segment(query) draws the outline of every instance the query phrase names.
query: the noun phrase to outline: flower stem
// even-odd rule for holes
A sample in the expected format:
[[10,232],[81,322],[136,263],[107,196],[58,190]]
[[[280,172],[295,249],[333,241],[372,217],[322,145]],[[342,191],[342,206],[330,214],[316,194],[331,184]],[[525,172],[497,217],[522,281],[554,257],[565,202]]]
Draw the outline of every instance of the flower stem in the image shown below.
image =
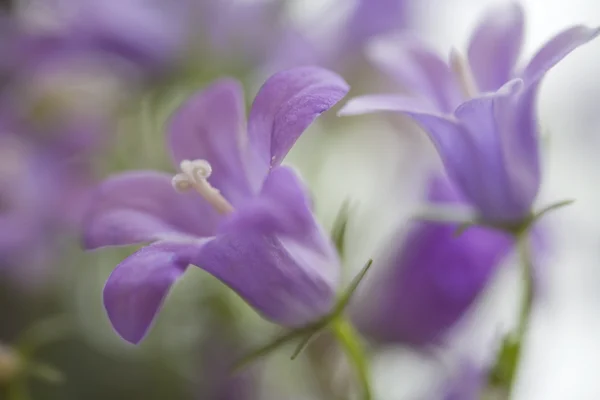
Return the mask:
[[362,400],[372,400],[372,396],[370,382],[370,375],[366,355],[358,334],[350,322],[340,316],[333,321],[331,327],[334,334],[344,351],[349,360],[353,364],[358,379],[362,387]]
[[489,382],[491,386],[502,389],[511,396],[518,368],[521,360],[522,350],[529,324],[533,304],[534,288],[532,261],[528,241],[527,232],[525,231],[516,236],[519,255],[520,255],[522,276],[524,282],[523,293],[518,325],[514,333],[506,337],[502,345],[496,364],[490,373]]
[[533,275],[533,268],[527,234],[523,234],[518,237],[517,241],[521,264],[522,278],[524,283],[522,303],[520,312],[518,329],[517,330],[517,337],[521,343],[523,341],[528,327],[533,303],[534,288]]

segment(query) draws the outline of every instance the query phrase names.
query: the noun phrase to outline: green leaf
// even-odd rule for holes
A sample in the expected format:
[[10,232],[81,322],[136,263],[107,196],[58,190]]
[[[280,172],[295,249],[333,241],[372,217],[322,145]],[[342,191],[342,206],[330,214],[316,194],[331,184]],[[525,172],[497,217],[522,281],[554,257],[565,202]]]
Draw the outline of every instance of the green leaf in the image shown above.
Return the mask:
[[344,249],[346,234],[348,223],[350,211],[350,200],[343,201],[343,203],[336,217],[331,234],[332,240],[338,252],[341,259],[345,253]]

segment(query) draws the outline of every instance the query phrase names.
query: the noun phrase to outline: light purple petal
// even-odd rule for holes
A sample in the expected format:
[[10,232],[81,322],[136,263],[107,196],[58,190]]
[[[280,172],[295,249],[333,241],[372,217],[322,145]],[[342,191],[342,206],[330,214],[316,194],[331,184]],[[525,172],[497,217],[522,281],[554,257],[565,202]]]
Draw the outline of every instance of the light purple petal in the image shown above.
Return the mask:
[[371,47],[368,54],[370,58],[379,68],[412,94],[428,100],[444,113],[452,113],[463,99],[459,86],[448,64],[418,39],[410,37],[404,37],[399,44],[392,47],[387,42],[380,42]]
[[237,292],[240,296],[260,313],[271,321],[287,326],[300,326],[313,321],[331,311],[334,303],[337,283],[327,276],[332,268],[339,268],[335,260],[323,257],[319,252],[292,241],[283,240],[273,235],[262,235],[255,232],[232,231],[226,234],[220,235],[213,241],[207,244],[194,263],[213,275]]
[[419,113],[428,113],[435,114],[437,111],[434,105],[428,102],[427,99],[416,98],[403,95],[387,94],[380,94],[376,95],[368,95],[356,97],[349,100],[337,114],[343,116],[358,115],[376,112],[389,111]]
[[[506,126],[511,116],[505,104],[516,100],[521,92],[523,82],[519,80],[513,80],[507,84],[496,93],[471,100],[465,103],[458,108],[455,114],[474,144],[476,151],[469,156],[475,161],[474,169],[468,173],[479,176],[467,185],[461,185],[462,191],[478,208],[484,217],[493,220],[517,220],[526,216],[537,193],[539,182],[523,181],[521,176],[531,174],[531,171],[508,168],[509,161],[514,160],[519,161],[514,154],[509,153],[515,146],[513,142],[507,149],[505,135],[530,135],[529,128],[516,125]],[[518,153],[525,157],[537,158],[537,147],[529,149],[533,154]],[[519,166],[524,166],[524,162],[519,162]],[[517,131],[508,133],[512,129]]]
[[480,150],[478,145],[472,136],[458,121],[450,117],[432,112],[432,108],[421,100],[398,95],[373,95],[353,99],[340,111],[340,115],[349,115],[381,110],[401,112],[409,116],[424,129],[435,146],[445,166],[447,173],[461,190],[465,188],[478,188],[482,185],[480,171],[481,163],[479,155]]
[[473,33],[468,50],[468,59],[479,90],[483,92],[488,92],[497,90],[513,77],[513,71],[521,50],[524,27],[524,14],[521,4],[510,2],[490,10]]
[[500,141],[504,158],[504,167],[509,178],[514,192],[513,195],[520,204],[531,204],[537,195],[541,181],[539,130],[539,124],[537,119],[536,100],[538,91],[536,83],[534,85],[525,87],[520,91],[509,96],[500,96],[495,99],[494,106],[495,117],[498,124]]
[[352,13],[345,23],[343,34],[344,43],[342,49],[347,51],[352,50],[361,50],[363,46],[369,39],[392,31],[404,28],[404,24],[407,20],[408,15],[407,10],[409,1],[403,0],[358,0],[356,5]]
[[79,40],[88,40],[92,46],[110,53],[120,55],[135,62],[144,67],[163,67],[174,62],[180,55],[186,44],[190,29],[190,2],[186,0],[174,0],[167,2],[161,2],[141,0],[106,0],[102,1],[88,0],[69,0],[62,3],[62,15],[57,16],[63,18],[70,29],[69,34]]
[[[407,233],[406,226],[400,226],[382,255],[375,255],[374,278],[362,294],[363,298],[356,305],[356,315],[361,330],[380,341],[424,346],[439,343],[451,327],[458,322],[484,289],[498,267],[500,261],[514,245],[510,235],[489,229],[472,228],[457,237],[455,224],[420,222],[412,225]],[[435,175],[429,184],[428,202],[445,204],[456,203],[468,206],[447,180]]]
[[547,71],[578,47],[597,37],[600,33],[600,28],[593,29],[585,26],[575,26],[560,33],[545,44],[533,57],[524,70],[522,74],[523,79],[527,85],[537,82],[542,78]]
[[441,400],[477,400],[481,398],[484,391],[488,373],[488,369],[477,365],[471,361],[463,361],[458,367],[458,369],[445,383],[442,389]]
[[409,116],[425,130],[438,151],[448,173],[460,188],[467,187],[476,187],[480,184],[478,155],[478,147],[471,136],[458,121],[450,117],[432,112],[432,108],[419,99],[396,95],[375,95],[360,97],[352,100],[340,111],[340,115],[349,115],[378,110],[387,110],[401,112]]
[[194,193],[180,194],[171,185],[170,175],[149,171],[136,171],[112,177],[103,182],[91,197],[91,202],[84,223],[84,240],[86,248],[91,249],[105,246],[124,245],[185,237],[206,237],[214,233],[220,216],[198,195]]
[[246,162],[244,154],[245,149],[243,92],[239,82],[223,78],[190,98],[179,108],[170,121],[169,126],[168,142],[172,153],[172,157],[177,168],[182,160],[204,159],[212,165],[212,174],[209,178],[209,182],[221,192],[227,200],[235,206],[252,193],[246,174]]
[[260,196],[249,201],[221,226],[221,230],[236,229],[247,231],[256,230],[263,234],[281,234],[295,236],[302,240],[310,237],[311,230],[315,229],[315,221],[311,209],[311,201],[301,181],[291,168],[284,166],[279,166],[272,170],[267,177],[262,188]]
[[502,258],[506,255],[512,246],[511,238],[507,234],[483,228],[473,228],[456,237],[457,225],[438,223],[421,223],[413,225],[406,236],[404,226],[397,236],[397,242],[390,246],[392,255],[381,265],[374,265],[375,270],[383,271],[367,295],[379,299],[371,308],[363,310],[361,326],[378,340],[386,342],[401,342],[419,346],[439,343],[451,327],[459,321],[488,283]]
[[[316,222],[308,206],[308,200],[299,182],[287,167],[279,167],[270,174],[261,193],[262,200],[237,211],[222,228],[216,239],[207,244],[193,262],[215,276],[229,286],[266,318],[285,326],[299,326],[311,322],[327,313],[333,306],[340,273],[339,261],[331,242]],[[272,215],[267,215],[271,205]]]
[[119,264],[110,276],[104,289],[104,304],[109,318],[116,331],[126,340],[132,343],[139,343],[145,335],[156,316],[169,290],[173,284],[185,271],[191,254],[198,251],[201,246],[202,242],[194,243],[159,243],[143,248],[129,257]]
[[277,73],[267,80],[258,92],[249,115],[248,130],[250,145],[255,151],[261,162],[261,169],[256,173],[264,178],[269,168],[279,165],[294,143],[307,127],[322,113],[328,110],[346,95],[349,90],[348,84],[338,75],[328,70],[316,67],[298,67]]

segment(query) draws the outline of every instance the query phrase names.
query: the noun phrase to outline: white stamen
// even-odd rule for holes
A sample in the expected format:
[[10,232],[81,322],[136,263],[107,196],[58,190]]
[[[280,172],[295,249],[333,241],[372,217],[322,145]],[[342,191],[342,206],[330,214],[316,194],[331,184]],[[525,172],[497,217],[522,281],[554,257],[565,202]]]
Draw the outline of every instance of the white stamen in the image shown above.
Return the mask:
[[473,98],[479,93],[472,71],[467,60],[463,57],[460,54],[456,49],[452,48],[450,54],[450,67],[457,77],[461,89],[463,93],[468,99]]
[[182,172],[174,176],[172,180],[172,184],[175,189],[180,192],[184,192],[193,188],[203,197],[221,214],[228,214],[234,211],[233,206],[221,195],[219,191],[210,184],[207,180],[212,173],[212,166],[205,160],[199,160],[183,160],[180,164],[180,168]]

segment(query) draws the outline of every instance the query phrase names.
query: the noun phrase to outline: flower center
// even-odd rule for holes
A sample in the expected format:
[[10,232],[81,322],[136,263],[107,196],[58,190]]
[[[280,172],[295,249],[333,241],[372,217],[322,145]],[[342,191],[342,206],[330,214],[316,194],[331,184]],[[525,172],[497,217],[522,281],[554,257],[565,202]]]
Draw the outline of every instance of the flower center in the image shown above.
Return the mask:
[[229,214],[234,211],[233,206],[221,195],[219,190],[213,187],[207,180],[210,176],[212,172],[212,166],[205,160],[200,159],[198,160],[183,160],[180,164],[180,168],[182,172],[174,176],[172,180],[173,187],[179,192],[186,192],[193,189],[201,195],[205,199],[221,214]]
[[458,80],[461,90],[468,100],[478,95],[479,91],[473,75],[472,71],[468,62],[457,50],[453,48],[450,53],[450,66]]

